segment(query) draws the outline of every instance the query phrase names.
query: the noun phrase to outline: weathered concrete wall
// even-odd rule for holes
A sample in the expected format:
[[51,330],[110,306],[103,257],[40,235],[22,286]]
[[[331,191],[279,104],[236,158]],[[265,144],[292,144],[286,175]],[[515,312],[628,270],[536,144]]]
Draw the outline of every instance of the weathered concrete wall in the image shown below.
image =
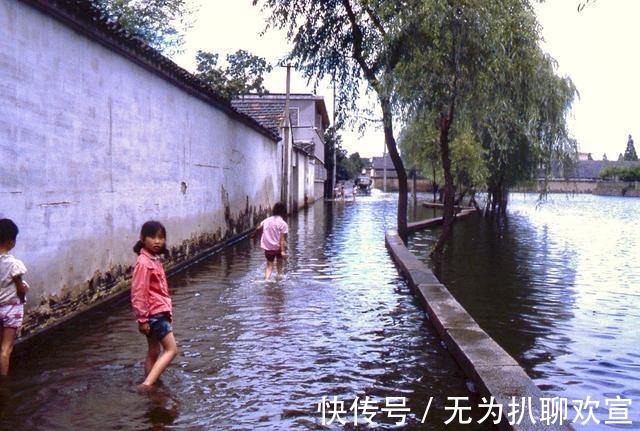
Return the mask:
[[640,197],[640,182],[605,181],[599,181],[593,191],[594,194],[608,196]]
[[293,169],[295,176],[292,180],[296,184],[292,186],[294,206],[296,210],[303,208],[318,199],[315,192],[315,171],[313,161],[313,156],[309,156],[304,153],[299,151],[295,151],[293,156],[295,161],[295,168]]
[[[640,197],[640,185],[636,182],[608,181],[602,180],[552,180],[547,183],[547,191],[551,193],[591,193],[599,195],[613,196]],[[543,181],[539,180],[514,188],[514,191],[521,192],[540,192],[543,188]]]
[[[547,191],[551,193],[592,193],[596,187],[596,181],[590,180],[551,180],[547,182]],[[514,188],[514,191],[521,192],[529,192],[538,193],[542,191],[544,186],[544,180],[535,180],[525,184],[524,184]]]
[[[569,180],[565,181],[561,180],[554,180],[547,183],[548,191],[552,193],[592,193],[596,186],[596,181],[585,181]],[[542,191],[542,186],[540,183],[537,191]]]
[[74,31],[45,14],[14,0],[0,0],[0,217],[11,217],[21,229],[14,254],[24,260],[29,270],[27,279],[31,285],[25,328],[27,332],[48,325],[115,292],[129,273],[135,257],[131,250],[143,221],[156,218],[166,224],[172,264],[179,263],[220,242],[253,226],[254,218],[262,217],[278,198],[278,152],[275,140],[246,125],[98,43]]
[[[431,191],[432,180],[425,179],[416,179],[416,190],[419,192],[426,192]],[[399,187],[397,178],[387,178],[386,183],[386,189],[388,192],[393,191],[398,191]],[[384,191],[384,178],[380,177],[373,177],[373,187]],[[407,182],[409,191],[413,191],[413,182],[412,178],[408,178]]]

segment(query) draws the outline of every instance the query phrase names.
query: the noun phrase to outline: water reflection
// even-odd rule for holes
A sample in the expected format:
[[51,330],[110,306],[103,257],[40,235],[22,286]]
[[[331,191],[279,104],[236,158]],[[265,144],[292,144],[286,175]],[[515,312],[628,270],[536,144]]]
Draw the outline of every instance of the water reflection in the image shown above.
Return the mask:
[[[596,399],[600,404],[595,414],[602,420],[609,419],[605,399],[619,397],[640,401],[640,367],[637,347],[640,337],[636,329],[640,324],[640,296],[637,291],[640,269],[632,257],[640,254],[640,236],[637,232],[637,215],[640,210],[640,200],[580,195],[569,197],[552,195],[549,201],[537,208],[535,195],[520,195],[511,197],[509,217],[500,224],[490,223],[479,217],[456,225],[453,240],[442,266],[436,268],[438,275],[481,326],[523,365],[539,386],[551,396],[559,396],[574,400]],[[425,232],[412,238],[412,249],[423,257],[435,240],[438,232]],[[632,406],[629,412],[635,422],[624,429],[640,429],[638,408]],[[614,426],[591,422],[580,429],[604,429]]]

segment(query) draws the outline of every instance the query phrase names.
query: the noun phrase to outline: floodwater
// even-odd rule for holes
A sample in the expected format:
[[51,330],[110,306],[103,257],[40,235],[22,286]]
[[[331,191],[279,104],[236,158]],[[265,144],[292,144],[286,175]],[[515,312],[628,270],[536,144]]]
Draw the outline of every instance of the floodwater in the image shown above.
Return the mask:
[[[470,399],[459,403],[464,406],[478,402],[467,389],[467,380],[445,349],[393,265],[384,247],[384,230],[395,225],[395,195],[377,194],[350,202],[318,203],[290,220],[290,254],[283,279],[263,282],[264,259],[258,243],[248,238],[169,279],[174,303],[174,332],[181,353],[162,377],[162,385],[148,393],[137,393],[134,386],[141,381],[146,342],[138,332],[126,299],[109,307],[92,311],[15,352],[11,378],[0,382],[0,430],[272,430],[365,429],[440,430],[452,415],[450,396]],[[471,425],[460,425],[456,417],[446,428],[451,430],[490,429],[487,421],[476,423],[486,412],[473,407]],[[364,414],[355,422],[352,406],[356,397],[369,400],[375,426],[366,426]],[[406,423],[400,424],[403,411],[382,411],[406,403]],[[331,401],[323,413],[319,406],[323,397]],[[333,415],[343,405],[344,413],[338,414],[344,425]]]
[[[434,270],[458,300],[488,333],[516,359],[548,397],[567,398],[569,422],[577,417],[575,406],[590,404],[594,416],[600,423],[588,418],[588,409],[584,408],[575,425],[578,430],[640,429],[640,199],[576,195],[550,195],[546,203],[536,206],[537,194],[513,194],[509,206],[509,216],[498,225],[478,217],[456,224],[453,239],[444,259]],[[431,265],[426,257],[439,231],[420,232],[412,238],[410,248]]]

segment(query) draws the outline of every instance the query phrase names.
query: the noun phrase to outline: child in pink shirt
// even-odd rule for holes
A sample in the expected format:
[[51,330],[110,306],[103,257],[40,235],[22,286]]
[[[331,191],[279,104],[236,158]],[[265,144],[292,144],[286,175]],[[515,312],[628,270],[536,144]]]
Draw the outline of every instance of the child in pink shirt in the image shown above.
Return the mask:
[[272,212],[272,216],[262,221],[257,228],[256,233],[262,232],[261,241],[261,247],[264,251],[267,264],[265,271],[265,278],[267,281],[270,277],[273,269],[273,261],[277,260],[277,270],[278,274],[282,273],[283,262],[286,255],[286,244],[288,232],[288,226],[284,219],[286,216],[286,207],[281,203],[276,203],[273,208]]
[[16,224],[11,219],[0,219],[0,375],[5,376],[9,373],[10,359],[14,345],[17,332],[23,323],[24,307],[28,285],[23,278],[27,270],[23,262],[8,253],[14,248],[19,230]]
[[148,349],[144,364],[145,379],[139,387],[146,390],[155,383],[177,354],[177,347],[172,330],[172,304],[169,294],[167,281],[160,255],[166,253],[166,228],[158,221],[147,221],[142,227],[139,240],[133,248],[138,255],[132,278],[131,301],[133,310],[137,320],[139,331],[147,337]]

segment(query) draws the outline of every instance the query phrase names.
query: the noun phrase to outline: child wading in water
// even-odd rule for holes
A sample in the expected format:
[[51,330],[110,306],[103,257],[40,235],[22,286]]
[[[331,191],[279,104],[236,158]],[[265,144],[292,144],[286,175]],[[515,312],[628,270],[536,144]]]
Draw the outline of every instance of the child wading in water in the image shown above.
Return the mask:
[[0,360],[0,375],[4,376],[8,375],[10,360],[17,332],[22,324],[28,286],[22,278],[27,271],[24,263],[7,253],[14,248],[19,230],[15,223],[9,219],[0,219],[0,322],[2,326]]
[[262,232],[261,241],[261,247],[264,251],[267,262],[265,273],[265,280],[269,279],[273,270],[273,261],[277,260],[277,270],[278,274],[282,274],[283,261],[286,255],[286,244],[288,232],[288,226],[284,219],[286,216],[286,207],[281,203],[276,203],[272,210],[272,216],[262,221],[256,230],[256,235]]
[[169,294],[167,281],[163,266],[159,255],[166,253],[166,228],[158,221],[147,221],[142,227],[139,240],[133,248],[138,255],[132,278],[131,300],[132,307],[137,319],[139,331],[147,337],[148,349],[144,364],[145,379],[138,388],[146,389],[152,386],[175,357],[178,351],[172,330],[172,304]]

